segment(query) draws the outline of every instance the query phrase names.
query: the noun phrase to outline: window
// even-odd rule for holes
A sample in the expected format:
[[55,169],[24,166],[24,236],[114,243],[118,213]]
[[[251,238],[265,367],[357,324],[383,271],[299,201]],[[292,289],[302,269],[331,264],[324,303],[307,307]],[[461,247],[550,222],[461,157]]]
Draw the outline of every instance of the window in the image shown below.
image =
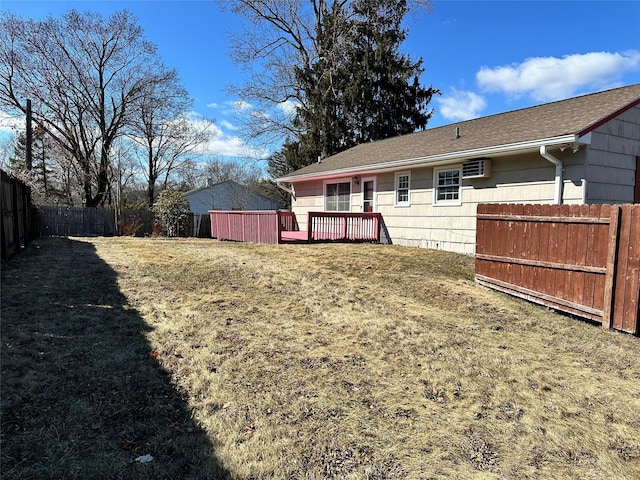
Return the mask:
[[434,203],[437,205],[448,204],[459,205],[461,201],[461,172],[460,168],[450,168],[446,169],[434,169]]
[[395,189],[396,193],[395,198],[395,206],[410,206],[410,174],[407,172],[403,172],[401,173],[397,173],[395,177]]
[[337,211],[346,212],[350,211],[351,181],[335,183],[325,183],[325,211]]

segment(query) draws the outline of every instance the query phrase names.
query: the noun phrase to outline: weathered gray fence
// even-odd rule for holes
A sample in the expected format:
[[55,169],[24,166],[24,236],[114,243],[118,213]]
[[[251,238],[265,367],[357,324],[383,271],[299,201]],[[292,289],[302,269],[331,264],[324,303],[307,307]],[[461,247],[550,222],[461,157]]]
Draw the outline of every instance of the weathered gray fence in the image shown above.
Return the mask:
[[[63,206],[40,206],[35,209],[35,216],[40,236],[111,236],[123,233],[141,235],[151,235],[153,231],[153,213],[145,210],[124,210],[119,213],[116,220],[116,213],[113,209]],[[129,233],[133,228],[135,232]],[[134,229],[134,225],[139,227]]]

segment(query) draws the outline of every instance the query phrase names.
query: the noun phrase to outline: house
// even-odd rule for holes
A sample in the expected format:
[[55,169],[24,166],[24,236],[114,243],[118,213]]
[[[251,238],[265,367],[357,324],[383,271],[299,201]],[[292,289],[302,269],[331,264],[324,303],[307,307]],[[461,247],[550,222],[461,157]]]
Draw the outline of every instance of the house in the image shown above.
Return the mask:
[[357,146],[277,179],[278,185],[292,194],[292,209],[303,229],[309,212],[322,211],[349,212],[380,212],[391,243],[473,254],[475,248],[476,208],[480,203],[544,203],[567,204],[640,203],[640,83],[615,89],[466,121]]
[[190,205],[190,210],[195,214],[206,214],[211,210],[274,210],[281,207],[277,202],[261,195],[249,187],[240,184],[232,180],[228,180],[218,183],[208,182],[207,186],[189,191],[184,194]]
[[195,189],[187,192],[183,195],[188,201],[190,205],[190,211],[194,213],[194,222],[195,232],[199,231],[200,219],[202,214],[208,215],[209,210],[275,210],[282,207],[277,202],[261,195],[249,187],[240,184],[232,180],[228,180],[223,182],[215,183],[209,181],[206,187]]

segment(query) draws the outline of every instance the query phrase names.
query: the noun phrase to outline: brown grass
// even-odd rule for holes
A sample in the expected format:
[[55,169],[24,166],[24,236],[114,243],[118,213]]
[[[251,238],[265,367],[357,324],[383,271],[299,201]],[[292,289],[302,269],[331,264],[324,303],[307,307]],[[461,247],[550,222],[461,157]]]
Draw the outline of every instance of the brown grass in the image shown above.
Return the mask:
[[[376,245],[322,245],[272,246],[193,240],[116,238],[102,239],[47,240],[2,267],[2,472],[13,478],[181,478],[287,479],[604,478],[640,478],[640,339],[602,329],[480,287],[473,282],[473,259],[443,252]],[[149,453],[154,461],[141,465],[134,458]]]

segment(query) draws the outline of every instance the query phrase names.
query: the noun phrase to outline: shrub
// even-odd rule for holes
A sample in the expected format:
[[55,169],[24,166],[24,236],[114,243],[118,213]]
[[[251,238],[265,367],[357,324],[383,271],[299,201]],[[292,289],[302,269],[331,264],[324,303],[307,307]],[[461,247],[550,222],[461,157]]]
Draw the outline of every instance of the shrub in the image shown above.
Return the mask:
[[128,221],[124,220],[119,220],[117,223],[120,234],[124,236],[135,236],[144,225],[144,221],[136,216]]
[[167,236],[171,237],[178,236],[181,230],[185,230],[189,227],[190,211],[190,205],[181,192],[168,190],[163,190],[159,195],[153,207],[153,211],[157,219],[160,223]]

